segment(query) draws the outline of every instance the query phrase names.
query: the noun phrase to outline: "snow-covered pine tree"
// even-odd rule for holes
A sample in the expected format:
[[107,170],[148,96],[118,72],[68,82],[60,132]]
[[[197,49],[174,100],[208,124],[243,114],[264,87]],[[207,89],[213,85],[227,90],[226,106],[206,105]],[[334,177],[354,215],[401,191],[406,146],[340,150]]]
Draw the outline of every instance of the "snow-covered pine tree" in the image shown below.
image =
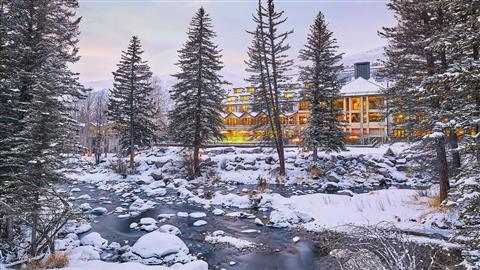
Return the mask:
[[[17,169],[17,161],[13,158],[11,149],[13,145],[12,141],[18,121],[18,113],[16,104],[17,96],[12,83],[12,60],[13,47],[9,44],[12,19],[10,10],[12,2],[5,0],[0,0],[0,243],[10,244],[13,237],[13,227],[14,219],[12,213],[5,206],[11,202],[8,186],[12,185],[15,180],[13,177]],[[0,252],[2,252],[2,245],[0,245]]]
[[455,112],[459,120],[456,124],[464,129],[463,140],[464,165],[456,177],[454,186],[449,195],[449,199],[457,205],[460,210],[460,219],[464,224],[455,230],[458,236],[465,240],[467,246],[462,252],[463,264],[466,269],[480,269],[480,259],[479,255],[480,245],[480,196],[471,196],[480,192],[480,135],[479,131],[480,125],[480,63],[479,59],[480,39],[480,0],[457,0],[448,2],[448,12],[452,13],[452,25],[447,37],[449,50],[453,50],[456,55],[451,66],[446,74],[447,80],[454,91],[452,102],[462,104]]
[[464,0],[458,0],[456,1],[449,1],[447,12],[451,13],[451,28],[446,39],[448,42],[448,49],[454,52],[456,56],[453,60],[451,66],[446,75],[454,92],[452,95],[456,97],[455,102],[461,102],[457,107],[456,114],[461,120],[457,124],[467,131],[464,135],[469,146],[468,148],[474,151],[478,162],[480,163],[480,93],[479,89],[480,85],[480,61],[479,57],[480,43],[480,1]]
[[70,206],[63,195],[57,192],[56,184],[66,181],[64,174],[65,161],[71,153],[79,151],[75,142],[76,128],[75,121],[70,117],[72,102],[84,96],[84,88],[78,83],[78,75],[69,70],[69,65],[77,61],[77,42],[79,19],[75,13],[78,3],[73,0],[66,1],[54,0],[10,1],[9,11],[16,21],[8,26],[9,35],[7,41],[14,49],[9,51],[8,58],[13,61],[5,67],[11,75],[9,87],[19,93],[13,104],[19,108],[18,123],[9,141],[10,151],[5,154],[8,164],[17,164],[9,177],[15,181],[2,189],[8,194],[8,203],[2,207],[16,217],[15,230],[22,226],[27,226],[31,229],[30,254],[35,255],[41,248],[42,252],[47,248],[53,251],[53,239],[72,214]]
[[[280,118],[282,110],[282,102],[280,98],[282,87],[288,87],[290,78],[287,74],[290,70],[293,64],[292,60],[288,58],[287,51],[291,48],[286,42],[287,37],[294,31],[279,32],[278,27],[286,21],[283,11],[276,12],[273,0],[269,0],[265,7],[260,0],[259,0],[257,9],[253,17],[256,27],[254,31],[250,32],[253,36],[253,41],[248,54],[250,59],[246,62],[250,67],[246,70],[253,74],[249,81],[259,83],[255,86],[261,91],[260,98],[256,101],[259,108],[263,108],[265,113],[272,119],[267,120],[267,125],[273,125],[271,131],[279,159],[279,175],[285,175],[284,136],[284,130],[282,126]],[[271,117],[268,115],[270,110]]]
[[344,133],[342,129],[342,123],[338,120],[338,116],[341,115],[341,108],[335,107],[335,101],[340,98],[340,90],[342,83],[338,76],[343,67],[339,62],[343,55],[336,52],[338,48],[332,32],[327,29],[327,24],[323,14],[319,12],[314,23],[310,28],[310,32],[307,38],[307,43],[304,48],[299,51],[299,59],[305,63],[305,65],[300,66],[300,79],[308,88],[304,90],[304,96],[308,97],[312,107],[307,126],[302,132],[303,136],[302,147],[313,151],[313,160],[317,162],[317,151],[319,150],[328,152],[333,151],[337,152],[345,149]]
[[146,61],[142,60],[143,51],[138,36],[133,36],[129,44],[127,51],[122,52],[121,59],[118,65],[118,69],[113,73],[114,77],[114,83],[108,101],[108,118],[114,125],[114,129],[120,134],[121,138],[120,142],[123,148],[128,150],[130,157],[130,168],[134,169],[135,146],[143,147],[150,146],[155,140],[155,134],[156,126],[153,120],[155,110],[151,96],[153,89],[151,85],[152,77],[152,73]]
[[381,37],[388,39],[388,43],[385,49],[385,53],[387,57],[386,61],[383,61],[384,68],[382,73],[394,82],[384,91],[388,104],[389,114],[403,116],[393,123],[393,128],[405,129],[408,140],[412,142],[415,138],[415,130],[422,129],[419,125],[419,114],[422,108],[422,104],[418,100],[419,96],[418,89],[427,73],[425,54],[425,50],[428,46],[428,42],[424,38],[425,34],[430,32],[426,24],[425,26],[421,17],[423,12],[425,12],[425,8],[420,6],[420,1],[415,1],[407,2],[394,0],[387,4],[388,8],[396,14],[397,25],[390,27],[384,27],[382,32],[379,33]]
[[449,173],[446,155],[445,135],[441,129],[445,129],[453,108],[448,108],[448,101],[450,89],[439,79],[448,66],[449,56],[436,38],[439,34],[446,30],[447,26],[442,11],[443,1],[415,1],[407,2],[399,0],[392,0],[387,6],[393,11],[398,22],[396,26],[383,29],[382,36],[388,39],[389,43],[386,51],[387,59],[384,63],[386,67],[385,73],[394,81],[386,93],[388,97],[398,96],[389,101],[390,113],[406,115],[407,132],[412,139],[415,133],[433,132],[433,134],[424,138],[433,142],[436,155],[438,174],[440,185],[440,200],[444,200],[448,197],[449,181]]
[[16,110],[15,105],[16,97],[11,80],[13,71],[10,67],[12,66],[12,46],[9,44],[11,24],[12,23],[10,10],[11,2],[4,0],[0,0],[0,191],[2,184],[8,181],[7,177],[14,164],[9,164],[7,154],[9,154],[11,146],[9,141],[13,135],[17,121]]
[[200,175],[200,158],[199,153],[200,149],[213,140],[220,140],[224,137],[221,132],[223,125],[220,114],[223,110],[222,103],[225,97],[223,85],[227,84],[219,73],[223,66],[221,59],[221,52],[213,40],[217,36],[212,27],[211,18],[202,7],[195,13],[188,30],[188,40],[179,51],[179,60],[177,64],[181,71],[173,76],[178,80],[170,92],[172,98],[175,103],[174,109],[169,112],[169,134],[173,140],[193,149],[193,171],[195,176]]

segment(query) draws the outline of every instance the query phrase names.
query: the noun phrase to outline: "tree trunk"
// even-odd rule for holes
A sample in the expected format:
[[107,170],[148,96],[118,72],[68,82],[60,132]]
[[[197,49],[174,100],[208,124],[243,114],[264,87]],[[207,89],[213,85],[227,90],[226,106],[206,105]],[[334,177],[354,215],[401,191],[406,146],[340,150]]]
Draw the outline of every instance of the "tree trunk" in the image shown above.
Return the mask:
[[313,160],[313,162],[317,162],[318,158],[318,150],[315,146],[313,150],[313,156],[312,154]]
[[458,136],[457,136],[455,128],[451,128],[450,131],[449,138],[449,142],[450,146],[452,149],[452,165],[453,173],[455,176],[458,172],[458,170],[461,166],[461,163],[460,154],[458,150]]
[[34,257],[37,255],[37,244],[38,246],[37,240],[38,242],[37,236],[38,216],[38,207],[37,203],[34,203],[34,206],[32,218],[32,222],[31,231],[32,229],[31,236],[31,241],[30,254],[33,258]]
[[278,88],[278,81],[277,83],[278,75],[276,53],[277,44],[275,44],[275,28],[273,20],[273,2],[269,1],[268,4],[268,11],[269,29],[268,36],[270,43],[270,51],[272,70],[272,86],[274,94],[273,101],[274,105],[273,108],[277,139],[277,144],[278,146],[277,151],[279,159],[279,163],[280,167],[279,175],[284,176],[286,173],[285,168],[284,145],[283,139],[282,128],[280,120],[280,104],[279,100],[280,92]]
[[132,137],[130,144],[130,167],[133,171],[134,167],[134,155],[135,157],[134,146],[133,139]]
[[443,136],[441,138],[437,138],[436,141],[436,149],[437,159],[438,173],[440,188],[440,200],[443,201],[447,199],[448,195],[448,191],[450,187],[449,183],[448,168],[446,153],[445,146],[445,140]]
[[199,147],[195,146],[194,149],[193,158],[194,162],[193,167],[193,171],[194,175],[192,176],[196,177],[199,176],[200,172],[199,164],[200,162],[199,149],[200,151]]
[[100,162],[101,156],[101,147],[100,140],[102,139],[98,138],[97,137],[95,144],[96,144],[95,147],[95,160],[97,166]]
[[[474,127],[474,129],[476,137],[476,149],[475,153],[477,160],[477,161],[480,165],[480,134],[479,136],[480,128],[480,123],[476,123]],[[480,112],[480,94],[477,88],[474,92],[476,101],[476,107],[477,115],[476,113],[477,118],[480,117],[479,113],[477,112]],[[473,59],[477,61],[479,58],[479,50],[478,43],[474,43],[472,47],[473,54]]]
[[6,220],[6,239],[10,242],[12,239],[13,241],[13,226],[12,217],[7,217]]

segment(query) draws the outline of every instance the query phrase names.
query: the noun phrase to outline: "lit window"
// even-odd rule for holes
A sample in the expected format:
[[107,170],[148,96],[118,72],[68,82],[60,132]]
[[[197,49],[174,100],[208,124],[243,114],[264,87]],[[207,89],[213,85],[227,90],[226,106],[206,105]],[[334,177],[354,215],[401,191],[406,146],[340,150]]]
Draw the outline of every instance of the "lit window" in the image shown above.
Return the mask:
[[406,119],[405,115],[403,114],[396,114],[398,115],[394,115],[393,119],[394,123],[401,123],[405,121]]
[[306,124],[307,122],[307,116],[299,116],[299,120],[300,124]]
[[226,113],[227,112],[235,112],[235,106],[231,105],[227,106],[225,108]]
[[247,118],[243,118],[242,121],[242,125],[253,125],[253,119],[249,117],[245,117]]
[[245,112],[249,111],[250,107],[249,105],[241,105],[240,108],[240,112]]
[[351,116],[351,122],[354,123],[359,123],[360,121],[360,114],[358,113],[352,113]]
[[357,98],[352,98],[352,110],[360,110],[360,98],[356,97]]
[[292,99],[294,97],[294,93],[284,93],[284,98],[287,99]]
[[240,100],[243,101],[249,101],[249,96],[240,96]]
[[234,91],[233,92],[237,94],[240,93],[242,93],[242,88],[236,88],[232,90]]
[[338,99],[333,102],[333,107],[336,109],[343,109],[343,97],[342,99]]
[[234,102],[235,101],[235,97],[228,97],[227,100],[229,102]]
[[300,102],[299,105],[299,109],[302,110],[309,110],[310,108],[310,103],[308,102]]
[[369,110],[380,109],[383,107],[384,100],[383,97],[375,96],[369,96],[368,98]]
[[375,113],[371,113],[368,115],[369,121],[370,122],[382,122],[384,120],[384,116],[383,114]]
[[255,89],[254,87],[248,87],[247,90],[248,93],[254,93]]

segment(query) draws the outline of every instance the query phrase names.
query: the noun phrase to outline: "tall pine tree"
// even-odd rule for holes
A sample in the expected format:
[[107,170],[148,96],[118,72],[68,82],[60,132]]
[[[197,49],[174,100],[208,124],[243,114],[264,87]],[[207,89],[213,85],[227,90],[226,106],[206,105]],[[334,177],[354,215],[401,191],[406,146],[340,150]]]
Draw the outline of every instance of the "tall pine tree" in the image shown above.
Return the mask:
[[[31,230],[30,253],[35,256],[40,249],[50,248],[53,252],[53,239],[71,215],[71,208],[64,196],[56,191],[56,184],[68,181],[64,174],[66,157],[78,150],[75,140],[76,130],[76,123],[70,116],[74,101],[84,96],[84,88],[78,83],[78,75],[69,70],[69,65],[77,61],[78,27],[80,20],[74,12],[78,7],[78,2],[73,0],[65,1],[29,0],[25,1],[10,1],[6,7],[14,23],[7,23],[6,50],[2,39],[2,54],[6,53],[1,65],[9,77],[8,82],[0,78],[1,87],[13,92],[4,108],[2,96],[2,110],[7,109],[8,121],[0,121],[1,129],[8,128],[13,121],[16,127],[10,130],[7,138],[1,138],[1,143],[8,143],[9,150],[4,151],[5,163],[9,168],[4,176],[9,181],[2,189],[7,196],[2,197],[3,209],[8,209],[16,221],[14,226],[27,225]],[[5,25],[2,17],[2,27],[1,39],[5,38],[3,30]],[[9,61],[5,67],[3,61]]]
[[445,39],[449,42],[447,47],[457,55],[452,61],[453,62],[447,73],[447,77],[454,92],[452,95],[459,97],[454,100],[461,103],[455,112],[458,117],[464,120],[457,123],[465,130],[472,130],[465,133],[470,148],[474,151],[478,162],[480,163],[480,93],[480,61],[479,57],[480,45],[480,1],[476,0],[459,0],[448,2],[448,8],[446,11],[452,14],[451,26]]
[[344,68],[339,62],[343,55],[335,53],[338,48],[335,40],[332,35],[333,33],[327,29],[327,25],[323,14],[319,12],[314,23],[310,28],[310,32],[307,39],[307,43],[304,48],[300,50],[299,57],[300,60],[306,62],[306,65],[300,67],[300,80],[310,87],[303,92],[308,97],[312,107],[307,126],[302,132],[303,136],[303,140],[302,145],[306,148],[313,151],[313,160],[317,161],[317,149],[327,152],[345,150],[344,134],[341,123],[338,118],[341,113],[341,108],[334,107],[334,102],[340,98],[340,89],[343,83],[338,79],[339,72]]
[[175,103],[175,107],[169,114],[170,121],[169,130],[170,135],[173,140],[193,148],[193,171],[195,176],[200,175],[200,158],[199,153],[200,149],[213,140],[220,140],[224,137],[221,132],[223,125],[221,118],[222,104],[226,93],[222,87],[226,83],[218,72],[224,67],[221,58],[221,51],[213,41],[216,35],[212,28],[211,18],[202,7],[196,13],[191,22],[188,31],[188,39],[183,48],[178,51],[180,72],[174,75],[178,81],[170,92],[171,96]]
[[154,142],[156,126],[153,120],[155,110],[151,96],[153,89],[151,85],[152,79],[152,74],[146,61],[142,60],[143,51],[138,37],[133,36],[128,47],[127,51],[122,52],[120,63],[117,65],[118,69],[113,73],[114,77],[114,86],[109,97],[108,110],[108,117],[114,124],[114,129],[120,133],[122,147],[128,150],[130,157],[130,168],[134,169],[135,146],[143,147],[150,146]]
[[285,175],[284,135],[285,131],[281,123],[282,104],[281,95],[282,89],[287,87],[290,78],[287,73],[290,71],[293,61],[288,58],[287,52],[291,47],[285,42],[288,37],[293,31],[280,32],[278,29],[286,20],[283,11],[276,11],[273,0],[269,0],[265,7],[260,0],[259,0],[256,12],[252,17],[256,25],[255,31],[249,32],[253,37],[253,41],[248,53],[249,58],[246,62],[248,67],[247,71],[252,74],[248,80],[255,85],[260,92],[257,94],[256,107],[261,109],[268,117],[266,125],[269,130],[268,135],[273,137],[273,141],[276,148],[279,160],[279,175]]
[[434,148],[439,182],[440,182],[440,199],[443,200],[447,198],[449,186],[449,167],[447,161],[446,143],[447,143],[446,129],[450,129],[450,138],[454,164],[459,167],[459,155],[455,148],[456,136],[451,133],[456,131],[449,127],[448,123],[455,119],[455,114],[458,104],[451,102],[452,89],[445,81],[444,77],[454,56],[445,49],[444,34],[448,30],[450,18],[448,13],[444,13],[445,1],[408,1],[392,0],[387,6],[394,12],[398,22],[396,26],[384,29],[381,35],[387,38],[390,42],[385,52],[388,58],[385,62],[386,72],[393,82],[386,92],[393,113],[405,115],[407,134],[412,138],[423,133],[433,133],[429,136],[424,136],[425,141],[433,142],[433,148],[426,147],[423,154]]

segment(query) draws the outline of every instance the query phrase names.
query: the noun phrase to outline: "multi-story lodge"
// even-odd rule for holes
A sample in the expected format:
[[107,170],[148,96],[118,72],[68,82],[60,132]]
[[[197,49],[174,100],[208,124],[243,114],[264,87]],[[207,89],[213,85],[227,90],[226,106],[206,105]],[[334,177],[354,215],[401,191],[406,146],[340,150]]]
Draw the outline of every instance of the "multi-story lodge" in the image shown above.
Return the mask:
[[[386,104],[382,95],[383,87],[370,78],[370,64],[366,62],[354,64],[353,79],[340,89],[341,98],[335,101],[335,105],[342,111],[340,118],[349,143],[357,143],[366,144],[385,141],[388,135],[387,131],[389,120],[383,113]],[[254,130],[258,123],[265,122],[266,116],[263,112],[257,112],[253,110],[255,88],[251,87],[233,88],[228,94],[225,104],[223,117],[225,128],[223,132],[225,136],[224,142],[231,143],[257,143],[262,131]],[[281,99],[286,109],[281,116],[281,121],[285,129],[286,143],[295,144],[301,141],[300,132],[305,126],[310,113],[310,104],[304,97],[302,93],[305,86],[298,84],[294,84],[281,92]]]

